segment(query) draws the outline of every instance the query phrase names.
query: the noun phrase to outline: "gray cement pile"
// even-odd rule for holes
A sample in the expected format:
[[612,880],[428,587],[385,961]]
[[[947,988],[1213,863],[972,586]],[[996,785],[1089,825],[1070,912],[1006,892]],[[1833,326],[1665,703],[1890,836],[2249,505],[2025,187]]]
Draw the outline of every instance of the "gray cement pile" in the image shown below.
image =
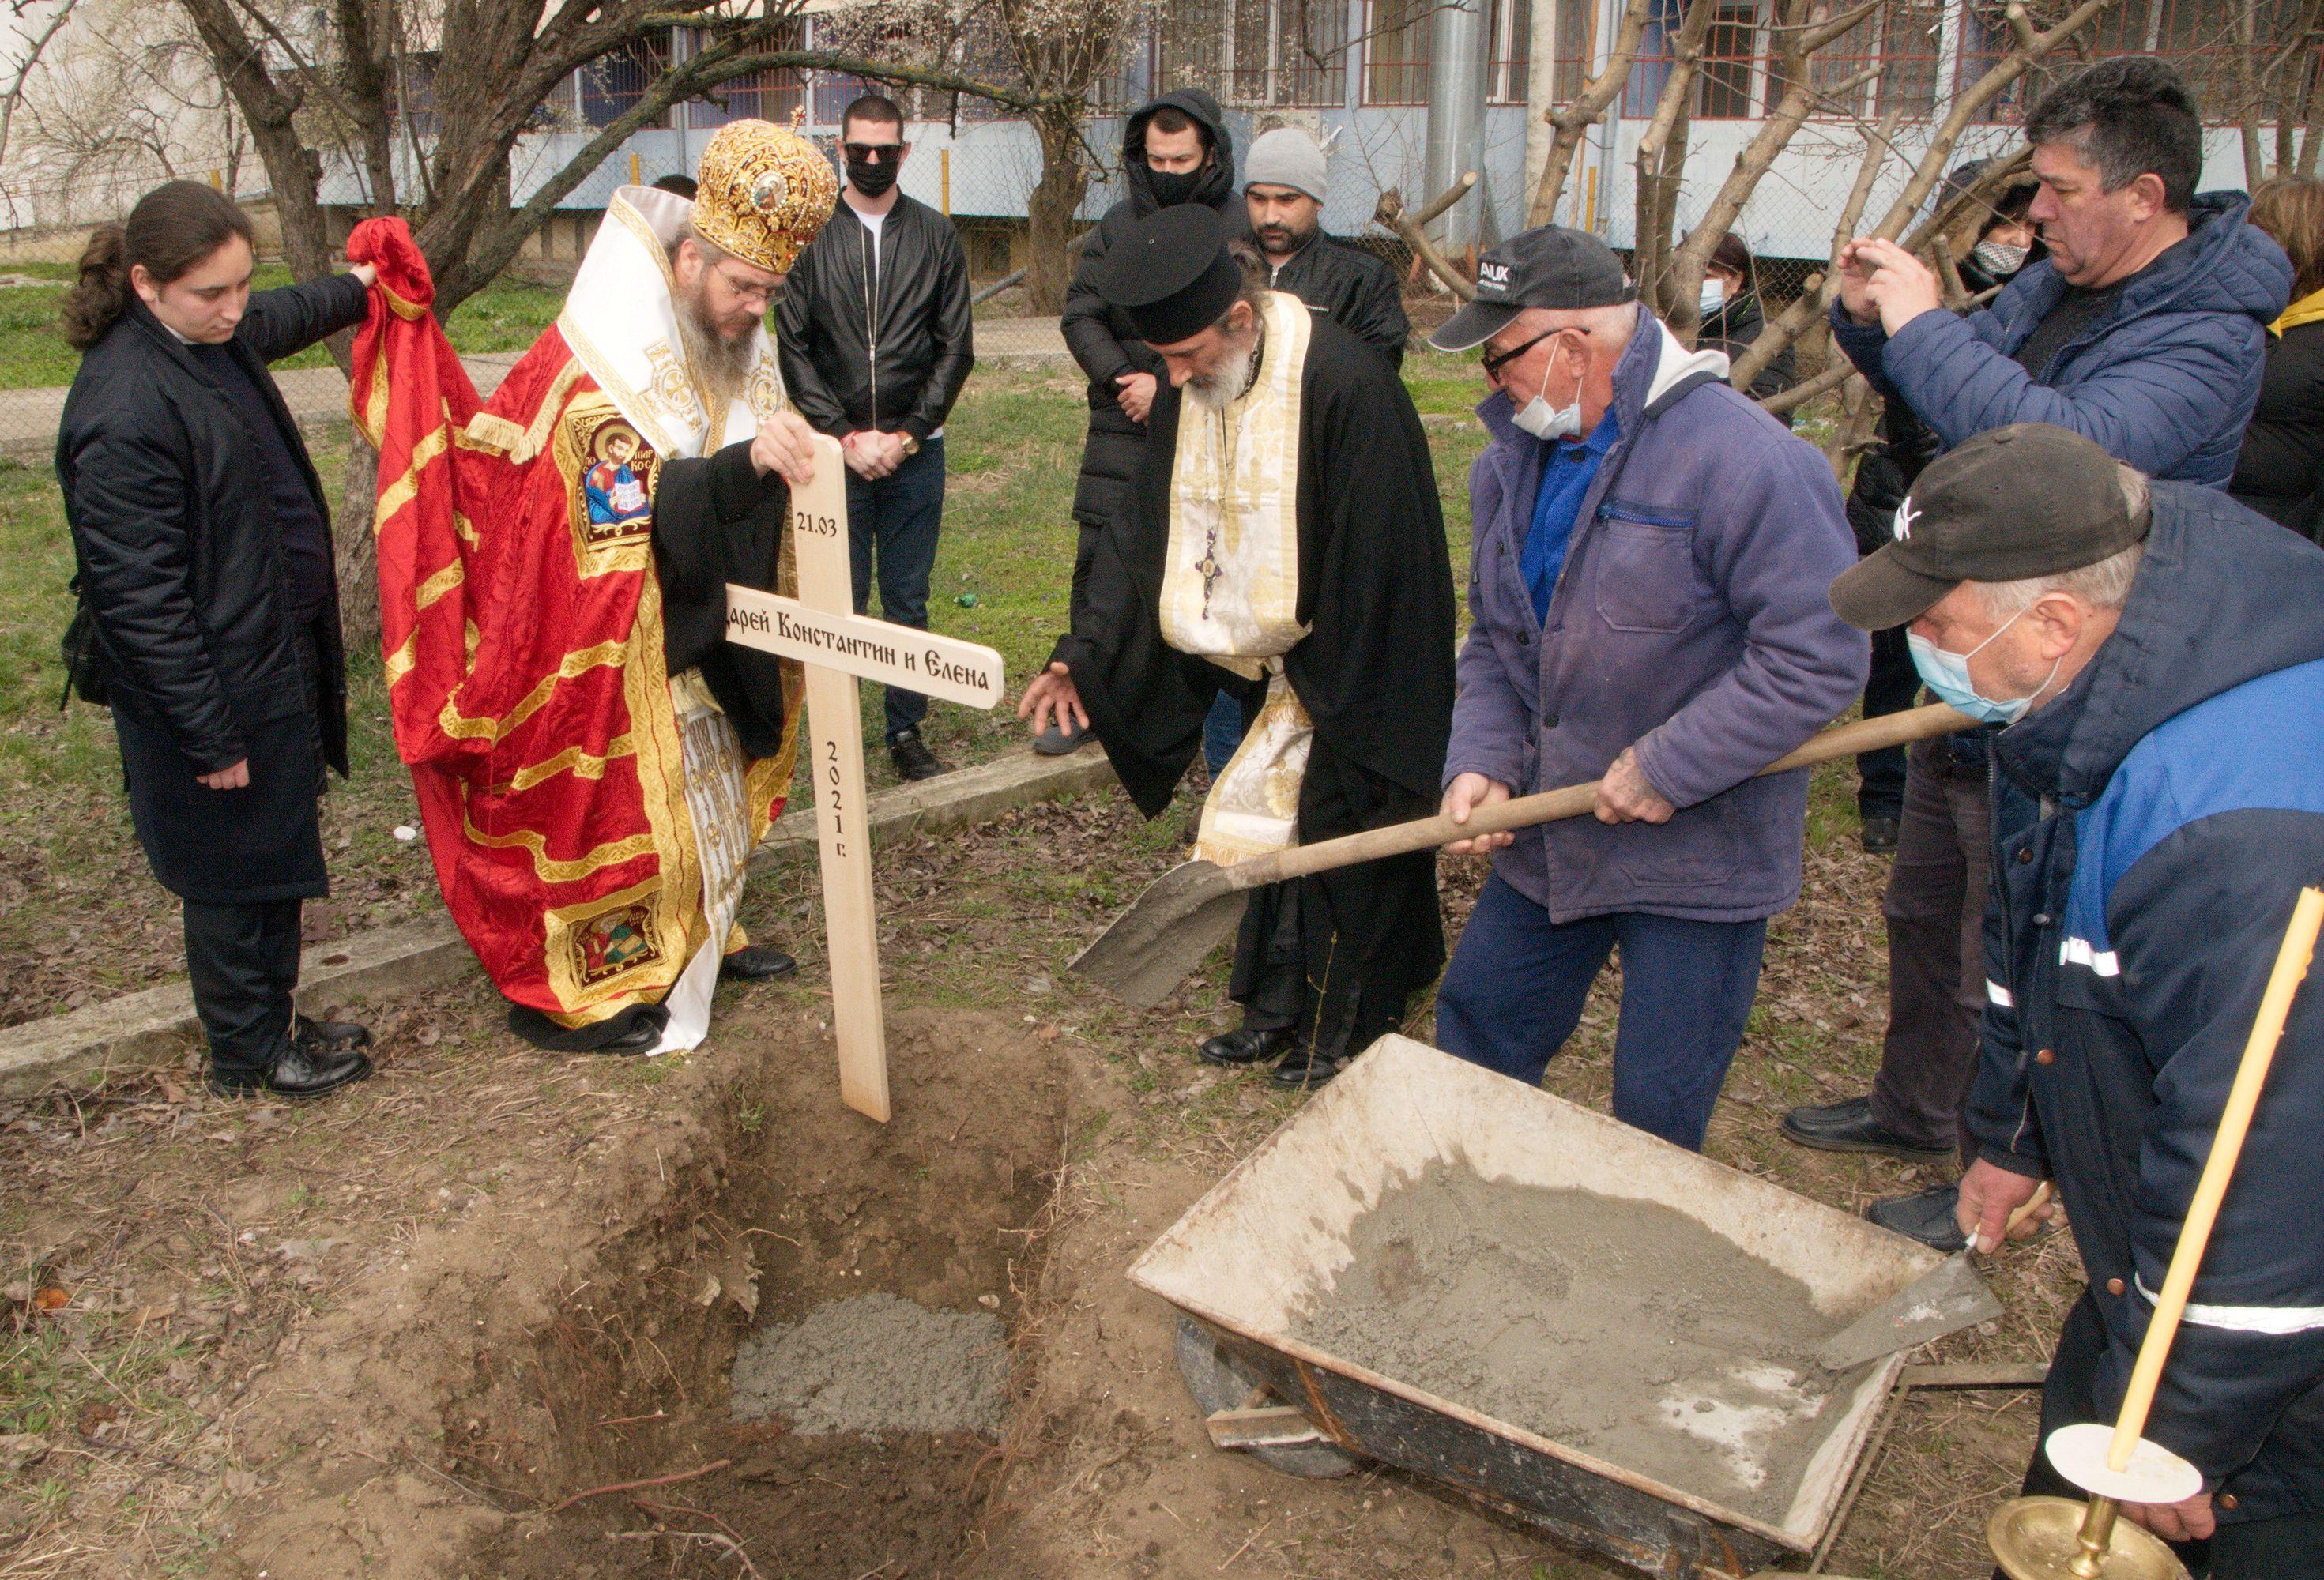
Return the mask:
[[801,1436],[969,1431],[996,1435],[1005,1419],[1010,1359],[1001,1322],[996,1315],[932,1310],[883,1292],[823,1305],[797,1322],[769,1325],[746,1339],[738,1350],[732,1378],[732,1413],[738,1421],[783,1419]]
[[1781,1523],[1828,1424],[1822,1418],[1839,1382],[1814,1363],[1814,1344],[1840,1324],[1816,1312],[1806,1286],[1669,1207],[1590,1193],[1485,1181],[1468,1170],[1438,1164],[1355,1221],[1351,1236],[1354,1260],[1292,1327],[1293,1336],[1326,1352],[1748,1516]]

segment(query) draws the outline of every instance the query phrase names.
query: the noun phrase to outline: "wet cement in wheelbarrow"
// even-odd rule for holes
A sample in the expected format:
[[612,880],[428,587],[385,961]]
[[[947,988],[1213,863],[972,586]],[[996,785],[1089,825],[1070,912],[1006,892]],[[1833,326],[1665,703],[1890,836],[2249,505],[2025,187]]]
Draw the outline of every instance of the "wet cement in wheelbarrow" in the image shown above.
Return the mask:
[[1489,1182],[1467,1169],[1440,1163],[1388,1193],[1351,1227],[1352,1262],[1290,1329],[1295,1337],[1328,1353],[1748,1516],[1780,1524],[1797,1493],[1841,1382],[1814,1363],[1814,1345],[1840,1324],[1816,1311],[1806,1286],[1682,1213],[1664,1206],[1589,1192]]

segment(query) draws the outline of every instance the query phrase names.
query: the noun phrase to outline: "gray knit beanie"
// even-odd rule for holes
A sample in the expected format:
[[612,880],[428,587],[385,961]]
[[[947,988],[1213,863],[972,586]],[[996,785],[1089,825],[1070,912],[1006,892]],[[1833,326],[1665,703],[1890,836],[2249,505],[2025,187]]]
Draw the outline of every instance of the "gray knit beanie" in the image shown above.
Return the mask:
[[1283,126],[1264,133],[1251,145],[1245,160],[1244,187],[1261,184],[1286,186],[1322,203],[1327,198],[1326,157],[1312,138],[1297,128]]

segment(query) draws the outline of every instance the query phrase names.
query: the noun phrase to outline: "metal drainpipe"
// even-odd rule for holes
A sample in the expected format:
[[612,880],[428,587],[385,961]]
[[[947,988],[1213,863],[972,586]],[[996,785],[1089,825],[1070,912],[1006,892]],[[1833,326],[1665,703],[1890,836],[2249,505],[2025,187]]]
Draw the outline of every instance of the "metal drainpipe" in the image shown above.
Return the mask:
[[[1436,10],[1432,19],[1429,95],[1423,202],[1434,199],[1468,170],[1483,170],[1485,110],[1490,41],[1486,0],[1460,0]],[[1438,243],[1448,252],[1457,253],[1477,242],[1483,199],[1483,187],[1457,203],[1437,224]]]

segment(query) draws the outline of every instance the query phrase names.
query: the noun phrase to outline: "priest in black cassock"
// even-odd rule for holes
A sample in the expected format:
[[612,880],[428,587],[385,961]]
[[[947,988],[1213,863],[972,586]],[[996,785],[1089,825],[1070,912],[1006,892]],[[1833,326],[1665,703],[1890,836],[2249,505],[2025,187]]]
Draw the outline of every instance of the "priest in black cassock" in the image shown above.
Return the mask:
[[[1204,713],[1222,689],[1261,705],[1204,804],[1195,854],[1223,865],[1291,846],[1434,813],[1453,698],[1453,603],[1444,530],[1425,434],[1402,382],[1375,350],[1289,295],[1268,290],[1232,251],[1220,216],[1203,206],[1175,206],[1145,219],[1112,248],[1099,285],[1168,366],[1152,410],[1142,466],[1097,546],[1084,610],[1019,706],[1039,730],[1056,713],[1095,732],[1130,796],[1149,817],[1161,813],[1200,745]],[[1400,1021],[1409,994],[1435,978],[1444,958],[1432,852],[1423,851],[1258,889],[1238,935],[1231,993],[1243,1006],[1243,1026],[1204,1043],[1204,1059],[1233,1065],[1279,1056],[1273,1079],[1288,1088],[1319,1084]]]

